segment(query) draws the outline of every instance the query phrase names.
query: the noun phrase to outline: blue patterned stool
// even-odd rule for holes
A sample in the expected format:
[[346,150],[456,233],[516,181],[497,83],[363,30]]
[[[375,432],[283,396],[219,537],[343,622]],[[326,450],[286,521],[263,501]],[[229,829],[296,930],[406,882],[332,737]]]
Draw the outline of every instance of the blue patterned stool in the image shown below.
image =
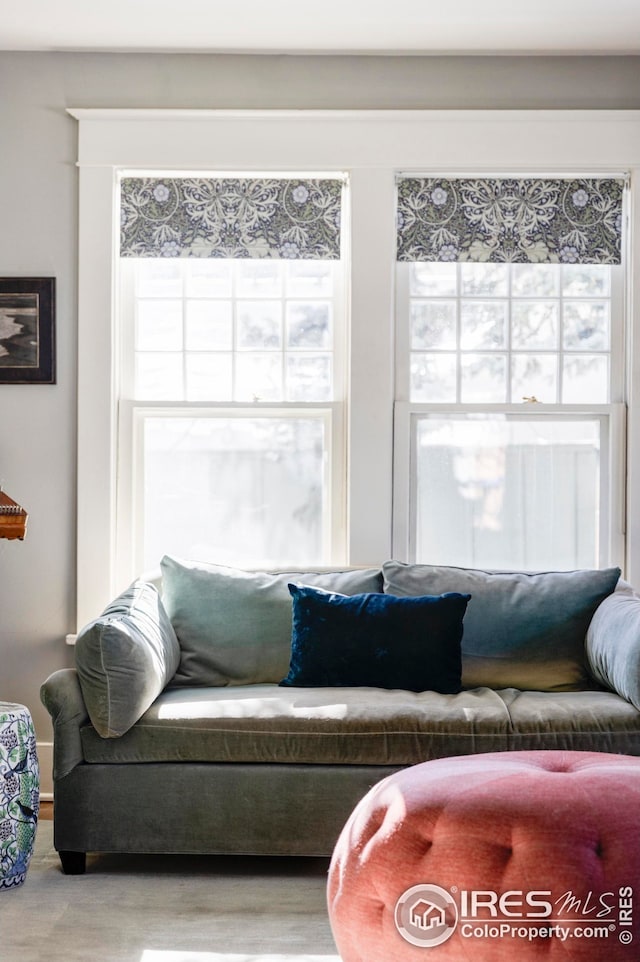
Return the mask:
[[39,773],[35,734],[30,713],[25,706],[0,701],[0,889],[15,887],[24,882],[34,844],[39,806]]

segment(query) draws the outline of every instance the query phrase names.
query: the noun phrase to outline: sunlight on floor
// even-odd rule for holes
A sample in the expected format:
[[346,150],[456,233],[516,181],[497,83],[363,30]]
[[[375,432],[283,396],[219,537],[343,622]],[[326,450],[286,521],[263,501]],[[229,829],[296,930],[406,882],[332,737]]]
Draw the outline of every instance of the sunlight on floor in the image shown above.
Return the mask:
[[143,951],[140,962],[341,962],[338,955],[298,954],[243,954],[207,952],[201,952],[154,950],[147,949]]

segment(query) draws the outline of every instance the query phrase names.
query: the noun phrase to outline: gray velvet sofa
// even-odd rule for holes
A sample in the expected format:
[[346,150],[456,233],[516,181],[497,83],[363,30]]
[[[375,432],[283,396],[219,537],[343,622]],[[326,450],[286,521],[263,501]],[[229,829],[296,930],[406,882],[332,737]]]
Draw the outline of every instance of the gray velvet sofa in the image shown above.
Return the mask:
[[[618,578],[619,569],[573,572],[490,572],[388,562],[380,567],[337,571],[251,572],[164,558],[161,582],[137,581],[77,636],[76,668],[57,671],[42,686],[42,699],[52,717],[54,730],[54,842],[66,873],[84,872],[86,852],[328,855],[354,805],[375,782],[403,767],[436,757],[517,749],[568,749],[640,754],[640,598]],[[459,658],[459,685],[439,679],[440,667]],[[368,672],[371,658],[382,667],[384,681]],[[300,596],[312,600],[309,610],[301,608]],[[402,660],[411,662],[411,671],[402,675]]]

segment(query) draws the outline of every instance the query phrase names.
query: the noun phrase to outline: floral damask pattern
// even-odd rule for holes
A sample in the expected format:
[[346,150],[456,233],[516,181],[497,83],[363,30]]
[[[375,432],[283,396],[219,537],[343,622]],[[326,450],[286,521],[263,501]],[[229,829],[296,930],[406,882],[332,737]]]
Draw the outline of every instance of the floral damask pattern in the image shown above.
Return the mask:
[[30,713],[23,705],[0,702],[0,889],[17,886],[24,881],[33,849],[39,808],[39,769],[36,748],[36,737]]
[[403,178],[398,185],[397,228],[397,260],[402,261],[450,261],[609,264],[620,263],[623,181],[611,179],[471,179]]
[[120,254],[125,257],[214,257],[221,258],[340,259],[340,222],[342,182],[337,180],[307,179],[303,180],[238,178],[124,178],[121,183],[121,231]]

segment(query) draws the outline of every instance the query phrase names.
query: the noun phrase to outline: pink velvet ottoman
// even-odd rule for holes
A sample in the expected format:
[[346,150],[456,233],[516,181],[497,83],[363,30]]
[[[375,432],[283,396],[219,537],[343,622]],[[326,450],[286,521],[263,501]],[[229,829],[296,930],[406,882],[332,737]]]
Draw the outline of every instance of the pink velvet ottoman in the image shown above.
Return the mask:
[[484,754],[433,760],[398,772],[374,787],[357,806],[337,842],[329,871],[328,906],[334,937],[343,962],[467,962],[590,960],[594,962],[638,962],[640,955],[640,758],[589,752],[536,751]]

